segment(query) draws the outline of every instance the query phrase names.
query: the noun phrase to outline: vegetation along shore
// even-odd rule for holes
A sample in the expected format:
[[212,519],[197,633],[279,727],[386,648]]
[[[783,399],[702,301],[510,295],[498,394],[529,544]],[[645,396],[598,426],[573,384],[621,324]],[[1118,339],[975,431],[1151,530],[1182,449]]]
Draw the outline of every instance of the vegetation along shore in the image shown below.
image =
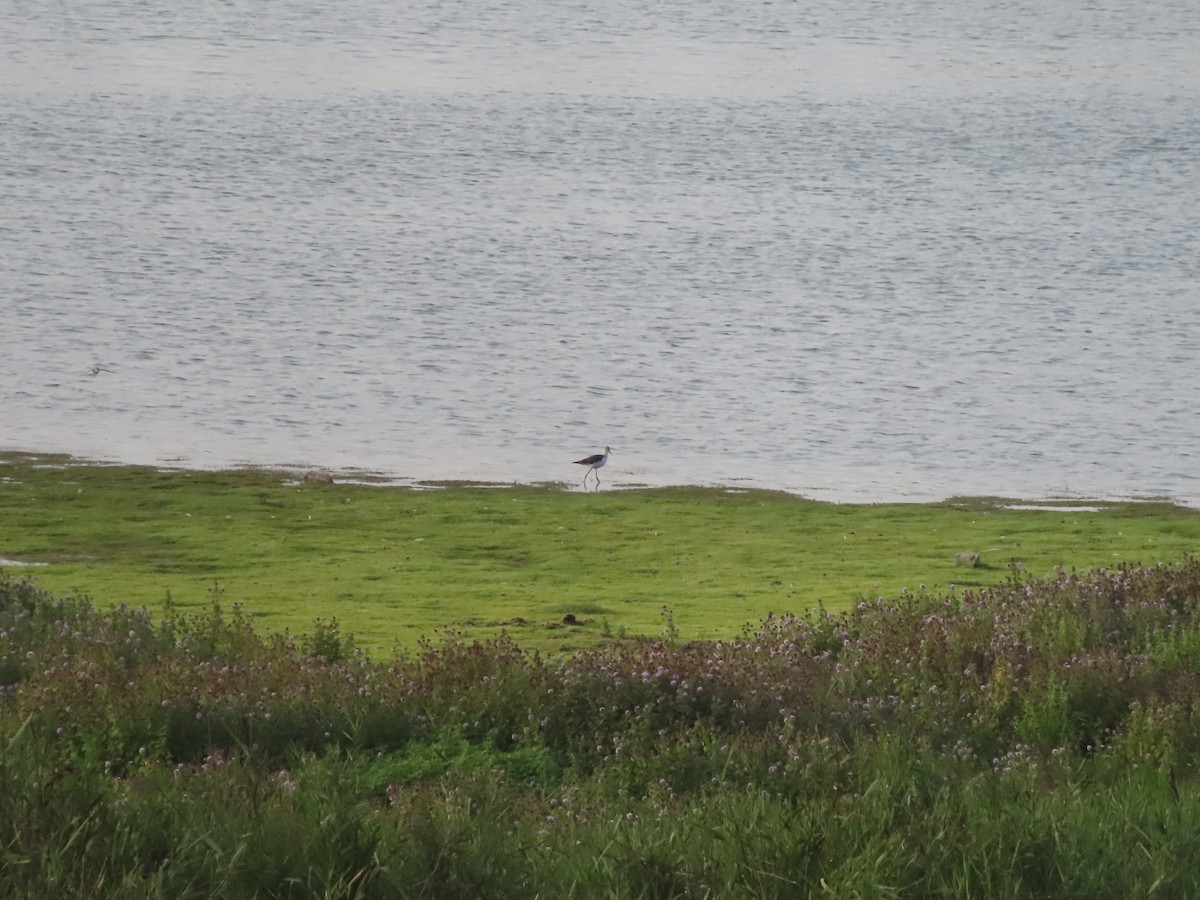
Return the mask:
[[1013,570],[1038,576],[1065,569],[1177,560],[1200,545],[1200,513],[1166,503],[1039,504],[1032,509],[989,497],[932,504],[829,504],[771,492],[689,487],[579,493],[558,485],[495,487],[465,484],[436,485],[427,490],[302,479],[298,474],[256,469],[214,472],[77,464],[69,459],[9,454],[0,458],[0,555],[58,595],[86,595],[101,607],[120,604],[157,610],[168,600],[183,610],[238,603],[266,629],[298,631],[334,618],[375,657],[451,628],[466,637],[492,637],[505,630],[525,648],[571,651],[595,647],[614,637],[658,634],[664,605],[684,638],[727,638],[770,614],[803,613],[819,604],[838,611],[865,599],[921,589],[977,588],[1005,581]]
[[[577,494],[552,486],[496,489],[459,485],[424,491],[298,481],[274,472],[170,472],[10,457],[0,469],[0,555],[20,563],[0,572],[0,896],[123,898],[1015,898],[1200,897],[1200,563],[1193,558],[1200,516],[1168,504],[1103,504],[1094,509],[1016,509],[993,499],[915,506],[828,506],[781,495],[686,489]],[[370,636],[365,653],[345,625]]]

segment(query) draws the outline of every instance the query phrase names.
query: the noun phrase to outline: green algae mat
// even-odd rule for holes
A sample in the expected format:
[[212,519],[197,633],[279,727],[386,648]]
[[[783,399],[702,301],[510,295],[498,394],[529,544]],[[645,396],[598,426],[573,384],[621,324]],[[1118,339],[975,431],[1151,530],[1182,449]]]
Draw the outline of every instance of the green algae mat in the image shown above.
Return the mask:
[[335,620],[374,656],[415,647],[422,636],[439,641],[447,631],[478,639],[505,630],[524,646],[549,651],[586,649],[606,640],[675,630],[682,639],[734,637],[771,614],[802,614],[818,604],[835,611],[865,598],[919,590],[968,590],[1061,567],[1080,569],[1178,561],[1200,548],[1200,512],[1166,503],[1014,503],[995,498],[958,498],[935,504],[830,504],[774,492],[685,487],[584,493],[564,485],[506,486],[439,484],[420,489],[360,483],[307,483],[294,473],[255,469],[212,472],[91,464],[56,456],[0,455],[0,568],[17,571],[55,594],[85,595],[101,606],[121,603],[157,610],[167,601],[184,608],[239,604],[265,629],[309,635],[317,622]]

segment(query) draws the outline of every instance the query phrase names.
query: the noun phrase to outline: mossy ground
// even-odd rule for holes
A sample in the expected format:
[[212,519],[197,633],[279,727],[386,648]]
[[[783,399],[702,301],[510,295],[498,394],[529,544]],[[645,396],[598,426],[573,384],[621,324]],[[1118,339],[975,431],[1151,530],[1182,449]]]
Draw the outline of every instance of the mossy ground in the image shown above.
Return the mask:
[[[1101,503],[1096,511],[1071,508],[1015,509],[995,498],[957,499],[935,504],[828,504],[772,492],[687,487],[583,493],[558,485],[494,487],[454,483],[427,490],[362,484],[303,484],[291,473],[255,469],[211,472],[84,464],[68,459],[9,454],[0,458],[0,558],[42,564],[27,570],[40,586],[59,594],[85,594],[100,606],[124,603],[156,610],[168,598],[181,608],[240,602],[269,629],[308,633],[315,620],[335,618],[370,652],[386,653],[448,628],[478,638],[506,630],[525,647],[577,651],[616,636],[659,633],[666,606],[682,639],[732,636],[771,613],[803,613],[819,603],[834,611],[864,598],[910,590],[984,586],[1006,580],[1014,563],[1030,575],[1048,574],[1057,566],[1083,568],[1177,560],[1200,547],[1200,513],[1166,503]],[[979,552],[982,566],[964,569],[954,558],[960,552]]]

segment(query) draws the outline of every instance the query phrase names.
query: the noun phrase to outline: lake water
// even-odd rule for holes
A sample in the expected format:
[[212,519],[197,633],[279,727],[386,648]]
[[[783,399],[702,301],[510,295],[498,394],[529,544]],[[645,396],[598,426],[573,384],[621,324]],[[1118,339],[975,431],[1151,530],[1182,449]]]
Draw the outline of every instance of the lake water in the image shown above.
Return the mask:
[[7,0],[0,9],[0,448],[59,451],[103,459],[196,466],[288,464],[377,471],[402,479],[573,480],[583,477],[571,460],[613,446],[605,484],[714,483],[778,488],[828,500],[929,499],[961,494],[1169,497],[1200,504],[1200,17],[1192,0],[914,3],[869,0],[613,2],[176,2]]

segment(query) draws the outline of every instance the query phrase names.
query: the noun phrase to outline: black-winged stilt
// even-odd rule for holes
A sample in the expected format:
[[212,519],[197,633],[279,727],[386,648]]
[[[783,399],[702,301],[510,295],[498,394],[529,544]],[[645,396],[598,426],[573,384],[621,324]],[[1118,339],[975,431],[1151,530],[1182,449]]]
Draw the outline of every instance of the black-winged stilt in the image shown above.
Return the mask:
[[612,452],[610,448],[606,446],[603,454],[594,454],[580,460],[575,461],[574,464],[584,465],[588,467],[588,471],[584,474],[583,485],[586,488],[587,481],[589,474],[595,474],[597,490],[600,482],[597,470],[606,464],[609,456]]

